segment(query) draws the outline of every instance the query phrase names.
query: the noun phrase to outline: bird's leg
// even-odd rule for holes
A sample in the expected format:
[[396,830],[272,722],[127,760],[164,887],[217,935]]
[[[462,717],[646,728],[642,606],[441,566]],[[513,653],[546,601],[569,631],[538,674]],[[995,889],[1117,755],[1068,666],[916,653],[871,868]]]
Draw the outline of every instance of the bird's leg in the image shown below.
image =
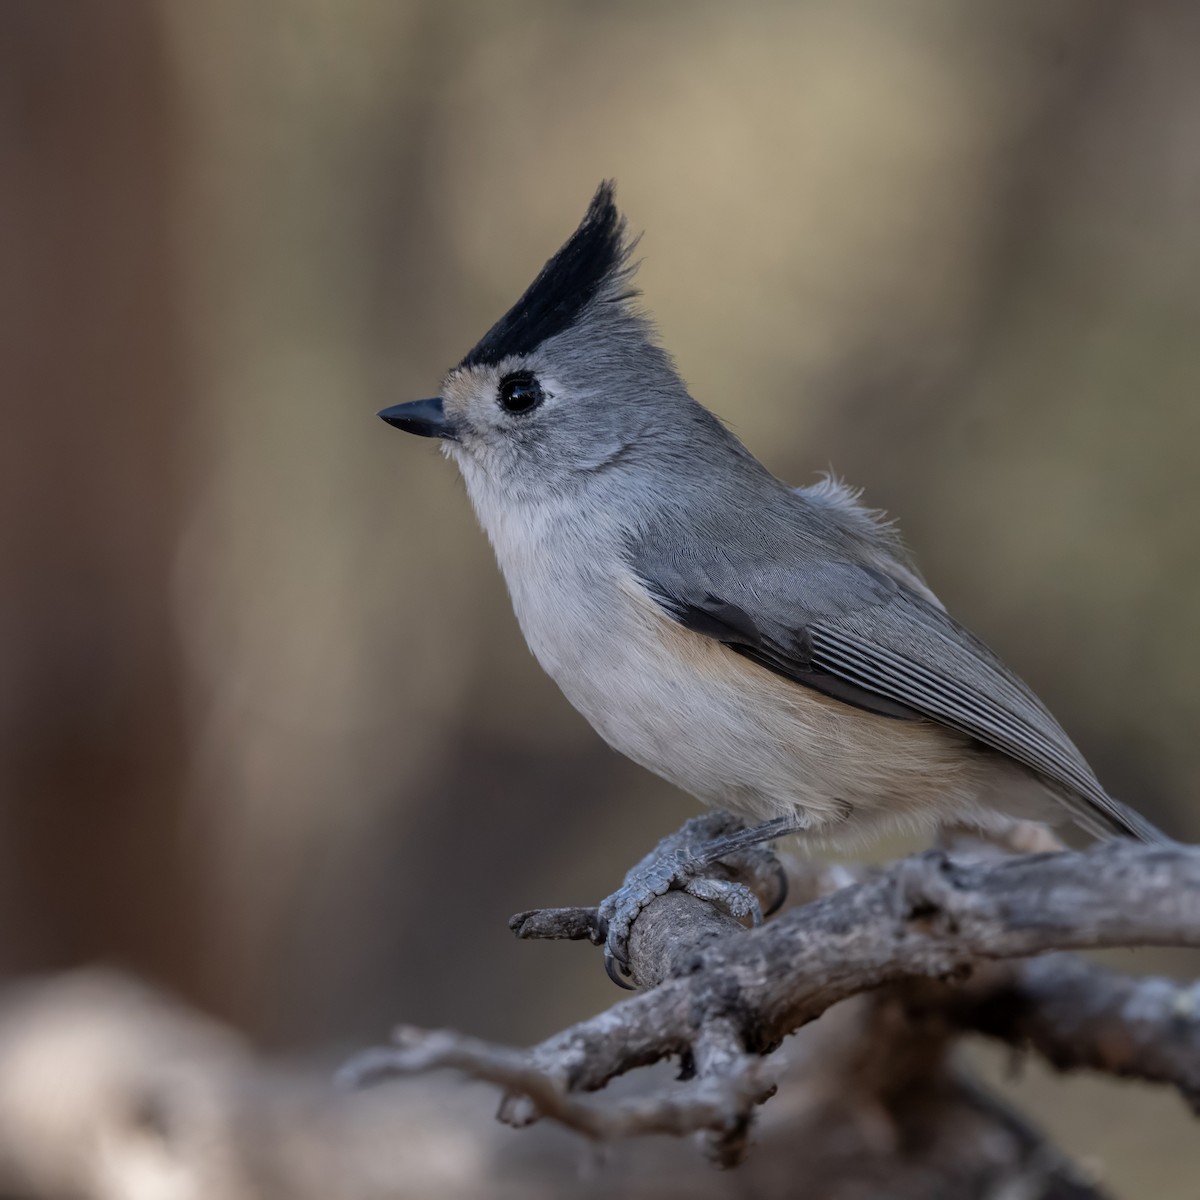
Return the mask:
[[[791,815],[747,827],[743,821],[720,809],[689,820],[681,829],[665,838],[626,874],[623,886],[601,903],[598,911],[605,933],[605,965],[607,973],[619,986],[630,988],[625,977],[628,973],[628,942],[634,919],[651,900],[671,889],[683,890],[699,898],[716,903],[736,918],[750,917],[755,925],[763,921],[763,910],[756,895],[745,884],[710,874],[710,869],[728,859],[755,851],[764,843],[805,828],[804,818]],[[786,876],[775,861],[781,893],[769,911],[775,911],[786,897]]]

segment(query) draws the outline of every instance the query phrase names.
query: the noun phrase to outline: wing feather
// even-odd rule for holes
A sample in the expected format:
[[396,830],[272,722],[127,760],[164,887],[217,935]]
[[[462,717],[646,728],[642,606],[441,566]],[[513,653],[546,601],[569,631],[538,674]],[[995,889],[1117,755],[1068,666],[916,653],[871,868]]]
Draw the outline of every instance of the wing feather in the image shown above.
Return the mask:
[[966,735],[1025,766],[1041,777],[1085,828],[1152,841],[1167,840],[1151,824],[1107,794],[1076,747],[1034,693],[993,652],[931,600],[873,564],[818,561],[801,570],[759,559],[740,571],[726,553],[718,557],[681,553],[677,544],[669,556],[654,553],[653,543],[645,541],[633,551],[633,567],[651,594],[675,620],[790,679],[842,701],[889,717],[932,720]]

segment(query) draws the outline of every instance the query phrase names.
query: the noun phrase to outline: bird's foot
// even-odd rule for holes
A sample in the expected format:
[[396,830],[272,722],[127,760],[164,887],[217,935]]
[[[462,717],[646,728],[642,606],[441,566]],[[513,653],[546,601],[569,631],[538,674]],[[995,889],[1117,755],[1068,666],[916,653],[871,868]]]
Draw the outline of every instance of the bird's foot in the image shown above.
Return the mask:
[[787,877],[780,863],[763,843],[801,828],[795,818],[782,818],[751,827],[725,811],[716,810],[688,821],[681,829],[667,837],[627,873],[623,885],[599,905],[598,914],[605,938],[604,955],[606,972],[617,985],[630,990],[628,952],[631,928],[638,915],[654,898],[674,888],[718,905],[736,919],[749,918],[755,926],[764,920],[763,907],[756,893],[734,876],[761,877],[768,870],[774,881],[774,893],[766,915],[779,909],[787,895]]

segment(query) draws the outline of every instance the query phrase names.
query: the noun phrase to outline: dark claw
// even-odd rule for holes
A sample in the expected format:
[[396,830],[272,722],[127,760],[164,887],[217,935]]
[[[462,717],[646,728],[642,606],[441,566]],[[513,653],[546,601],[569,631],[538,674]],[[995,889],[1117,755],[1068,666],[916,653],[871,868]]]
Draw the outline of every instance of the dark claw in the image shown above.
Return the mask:
[[619,987],[625,990],[636,990],[635,985],[627,981],[628,964],[621,964],[611,950],[606,946],[604,952],[604,964],[606,972],[611,981]]
[[790,885],[788,873],[783,863],[774,855],[774,867],[778,882],[778,892],[770,905],[764,912],[764,918],[772,916],[782,908],[788,898]]

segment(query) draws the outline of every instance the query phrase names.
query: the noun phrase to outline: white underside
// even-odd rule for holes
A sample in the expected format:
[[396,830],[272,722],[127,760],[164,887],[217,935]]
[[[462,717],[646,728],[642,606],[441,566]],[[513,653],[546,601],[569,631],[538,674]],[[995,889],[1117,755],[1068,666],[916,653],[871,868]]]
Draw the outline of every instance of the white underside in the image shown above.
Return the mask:
[[573,531],[547,511],[488,518],[471,465],[463,463],[464,475],[506,577],[520,625],[535,656],[568,698],[612,747],[702,800],[758,820],[794,813],[823,841],[845,842],[884,825],[925,826],[950,821],[991,824],[998,813],[1021,817],[1044,814],[1045,790],[1030,773],[935,723],[884,718],[829,699],[753,663],[711,639],[689,632],[670,620],[621,562],[616,535],[590,524]]

